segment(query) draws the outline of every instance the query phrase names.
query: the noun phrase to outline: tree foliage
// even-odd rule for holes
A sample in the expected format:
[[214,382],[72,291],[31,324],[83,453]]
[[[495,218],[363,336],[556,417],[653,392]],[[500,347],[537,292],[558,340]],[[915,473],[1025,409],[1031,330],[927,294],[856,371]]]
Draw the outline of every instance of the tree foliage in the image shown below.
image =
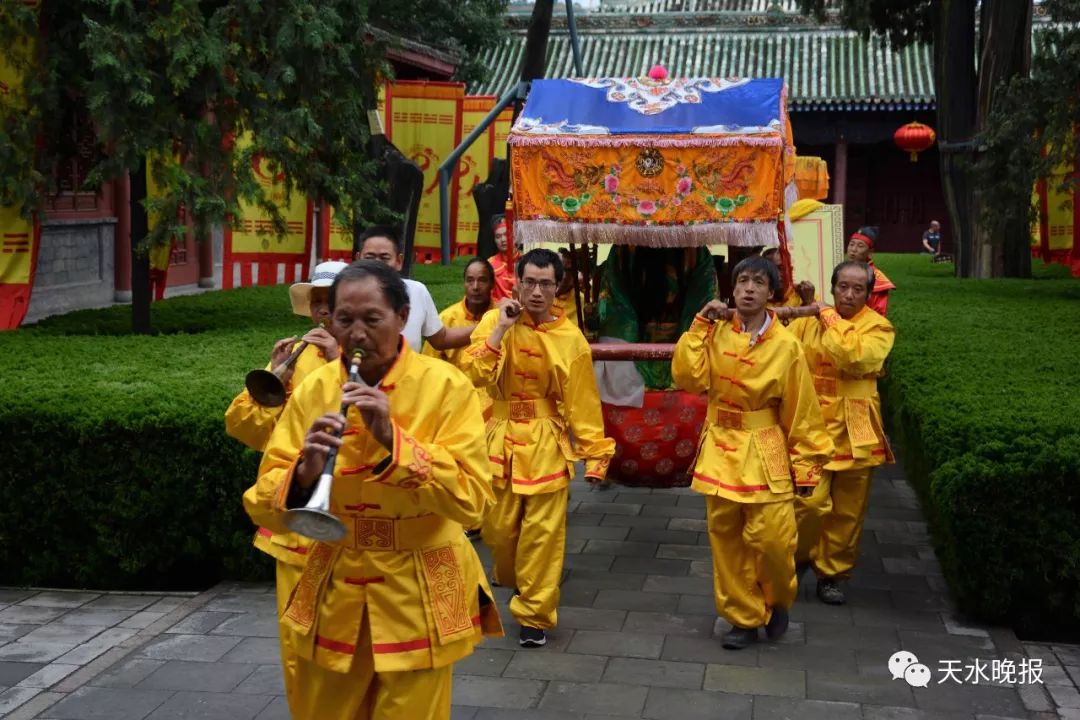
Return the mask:
[[[107,181],[151,158],[151,171],[163,194],[147,208],[159,217],[174,218],[182,203],[196,220],[199,238],[236,213],[240,198],[261,206],[280,221],[276,208],[257,183],[251,162],[256,151],[274,171],[284,173],[289,191],[324,199],[350,220],[370,220],[381,212],[372,201],[376,170],[368,155],[368,111],[375,108],[377,79],[391,75],[384,53],[403,37],[442,46],[460,55],[462,79],[475,79],[481,70],[473,60],[487,44],[498,40],[505,0],[172,0],[163,3],[132,0],[43,0],[40,10],[44,39],[35,58],[25,64],[25,107],[0,98],[0,203],[40,210],[47,193],[55,190],[52,168],[73,150],[62,142],[61,121],[75,104],[86,103],[100,146],[87,184]],[[36,17],[23,3],[0,3],[0,47],[11,47],[16,38],[36,34]],[[178,225],[159,223],[149,238],[155,244],[183,231]],[[255,146],[235,142],[240,136],[255,138]]]
[[[1080,0],[1053,0],[1043,5],[1053,22],[1039,27],[1035,33],[1031,77],[1015,77],[1001,89],[981,131],[979,140],[982,150],[974,168],[985,202],[981,220],[992,231],[1000,231],[1010,218],[1000,209],[1017,196],[1029,197],[1035,179],[1048,177],[1062,164],[1074,165],[1077,149],[1073,140],[1075,130],[1080,124],[1080,8]],[[1064,186],[1075,186],[1079,178],[1070,172],[1063,177]],[[1032,203],[1028,220],[1035,220],[1037,209]]]

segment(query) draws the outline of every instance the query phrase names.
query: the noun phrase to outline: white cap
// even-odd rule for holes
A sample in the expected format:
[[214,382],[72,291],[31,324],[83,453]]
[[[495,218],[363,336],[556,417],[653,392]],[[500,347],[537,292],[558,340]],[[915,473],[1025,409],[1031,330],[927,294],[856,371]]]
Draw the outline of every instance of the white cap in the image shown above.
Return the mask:
[[327,287],[331,286],[335,278],[348,264],[341,261],[328,261],[318,264],[314,269],[309,282],[296,283],[290,286],[289,293],[293,311],[296,315],[310,316],[310,306],[311,288],[316,287]]

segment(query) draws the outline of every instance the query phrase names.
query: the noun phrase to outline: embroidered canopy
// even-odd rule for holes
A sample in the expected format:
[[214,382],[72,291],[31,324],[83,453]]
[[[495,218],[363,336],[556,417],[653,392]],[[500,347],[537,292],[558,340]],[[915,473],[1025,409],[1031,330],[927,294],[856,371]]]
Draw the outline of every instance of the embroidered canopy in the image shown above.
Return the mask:
[[784,83],[778,79],[686,78],[655,80],[649,78],[541,79],[533,82],[529,98],[510,135],[516,238],[527,244],[542,242],[584,242],[648,245],[658,247],[713,245],[777,245],[785,207],[794,200],[794,150],[786,111]]

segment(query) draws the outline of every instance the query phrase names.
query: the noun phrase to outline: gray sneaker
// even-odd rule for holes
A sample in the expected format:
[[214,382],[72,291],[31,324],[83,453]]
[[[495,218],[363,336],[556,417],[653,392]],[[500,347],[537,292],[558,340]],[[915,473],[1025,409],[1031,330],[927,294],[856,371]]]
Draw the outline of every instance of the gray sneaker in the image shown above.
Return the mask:
[[840,588],[837,580],[832,578],[819,578],[816,588],[816,592],[817,596],[823,603],[831,605],[842,605],[846,603],[846,599],[843,592]]

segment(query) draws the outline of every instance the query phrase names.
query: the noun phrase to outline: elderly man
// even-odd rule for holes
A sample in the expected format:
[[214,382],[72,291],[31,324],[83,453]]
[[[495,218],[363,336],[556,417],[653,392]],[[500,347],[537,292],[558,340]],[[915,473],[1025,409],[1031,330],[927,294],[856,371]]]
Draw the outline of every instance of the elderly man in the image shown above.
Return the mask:
[[482,537],[493,553],[495,582],[518,590],[509,607],[521,626],[519,641],[524,648],[545,645],[547,630],[555,627],[565,546],[568,491],[576,460],[584,460],[586,481],[602,483],[615,450],[615,441],[604,436],[603,419],[589,345],[580,331],[562,315],[554,315],[552,305],[565,269],[557,255],[549,250],[535,248],[518,261],[518,299],[506,301],[483,317],[473,334],[473,343],[463,355],[463,368],[479,388],[486,388],[493,399],[492,418],[487,427],[488,450],[498,502],[484,522]]
[[[439,316],[438,311],[428,290],[421,282],[405,278],[404,282],[408,292],[410,311],[402,333],[411,348],[417,352],[421,352],[424,339],[436,350],[451,350],[468,345],[473,325],[451,328],[445,326]],[[388,226],[375,226],[364,232],[355,243],[355,259],[382,262],[400,274],[404,259],[402,243],[395,229]]]
[[810,498],[796,498],[800,549],[807,555],[818,577],[817,596],[827,604],[843,604],[846,598],[838,583],[849,576],[856,563],[860,536],[867,507],[873,467],[894,461],[884,432],[877,383],[896,335],[890,322],[866,305],[875,287],[875,274],[867,264],[848,260],[835,267],[831,279],[835,308],[817,303],[818,316],[795,320],[788,328],[800,340],[813,375],[818,398],[835,451],[820,482]]
[[502,633],[478,556],[464,536],[461,526],[477,524],[493,499],[479,401],[469,381],[449,364],[416,354],[401,336],[410,311],[406,289],[398,274],[382,263],[359,261],[340,272],[329,294],[330,329],[342,350],[341,360],[322,365],[293,393],[266,448],[257,483],[244,494],[244,507],[255,522],[276,532],[286,532],[289,513],[306,506],[335,449],[328,511],[343,522],[347,530],[341,540],[311,543],[300,579],[280,617],[283,653],[295,662],[295,674],[286,676],[286,692],[293,719],[405,720],[450,718],[453,663],[470,654],[484,632]]
[[[464,296],[461,301],[451,305],[438,314],[445,328],[467,328],[472,331],[485,313],[492,309],[492,294],[494,286],[494,270],[488,261],[475,256],[466,265],[464,271]],[[460,359],[463,349],[435,350],[428,341],[424,346],[424,354],[445,360],[456,366],[460,366]]]
[[716,299],[705,305],[676,345],[671,372],[677,387],[692,393],[708,393],[709,407],[694,466],[692,489],[705,495],[717,612],[733,626],[722,638],[723,648],[737,650],[756,642],[762,625],[770,639],[779,639],[786,631],[797,588],[795,569],[796,525],[792,500],[795,492],[809,495],[833,449],[825,429],[806,362],[799,344],[766,305],[781,284],[776,266],[766,258],[753,255],[736,265],[733,272],[735,309],[731,310]]

